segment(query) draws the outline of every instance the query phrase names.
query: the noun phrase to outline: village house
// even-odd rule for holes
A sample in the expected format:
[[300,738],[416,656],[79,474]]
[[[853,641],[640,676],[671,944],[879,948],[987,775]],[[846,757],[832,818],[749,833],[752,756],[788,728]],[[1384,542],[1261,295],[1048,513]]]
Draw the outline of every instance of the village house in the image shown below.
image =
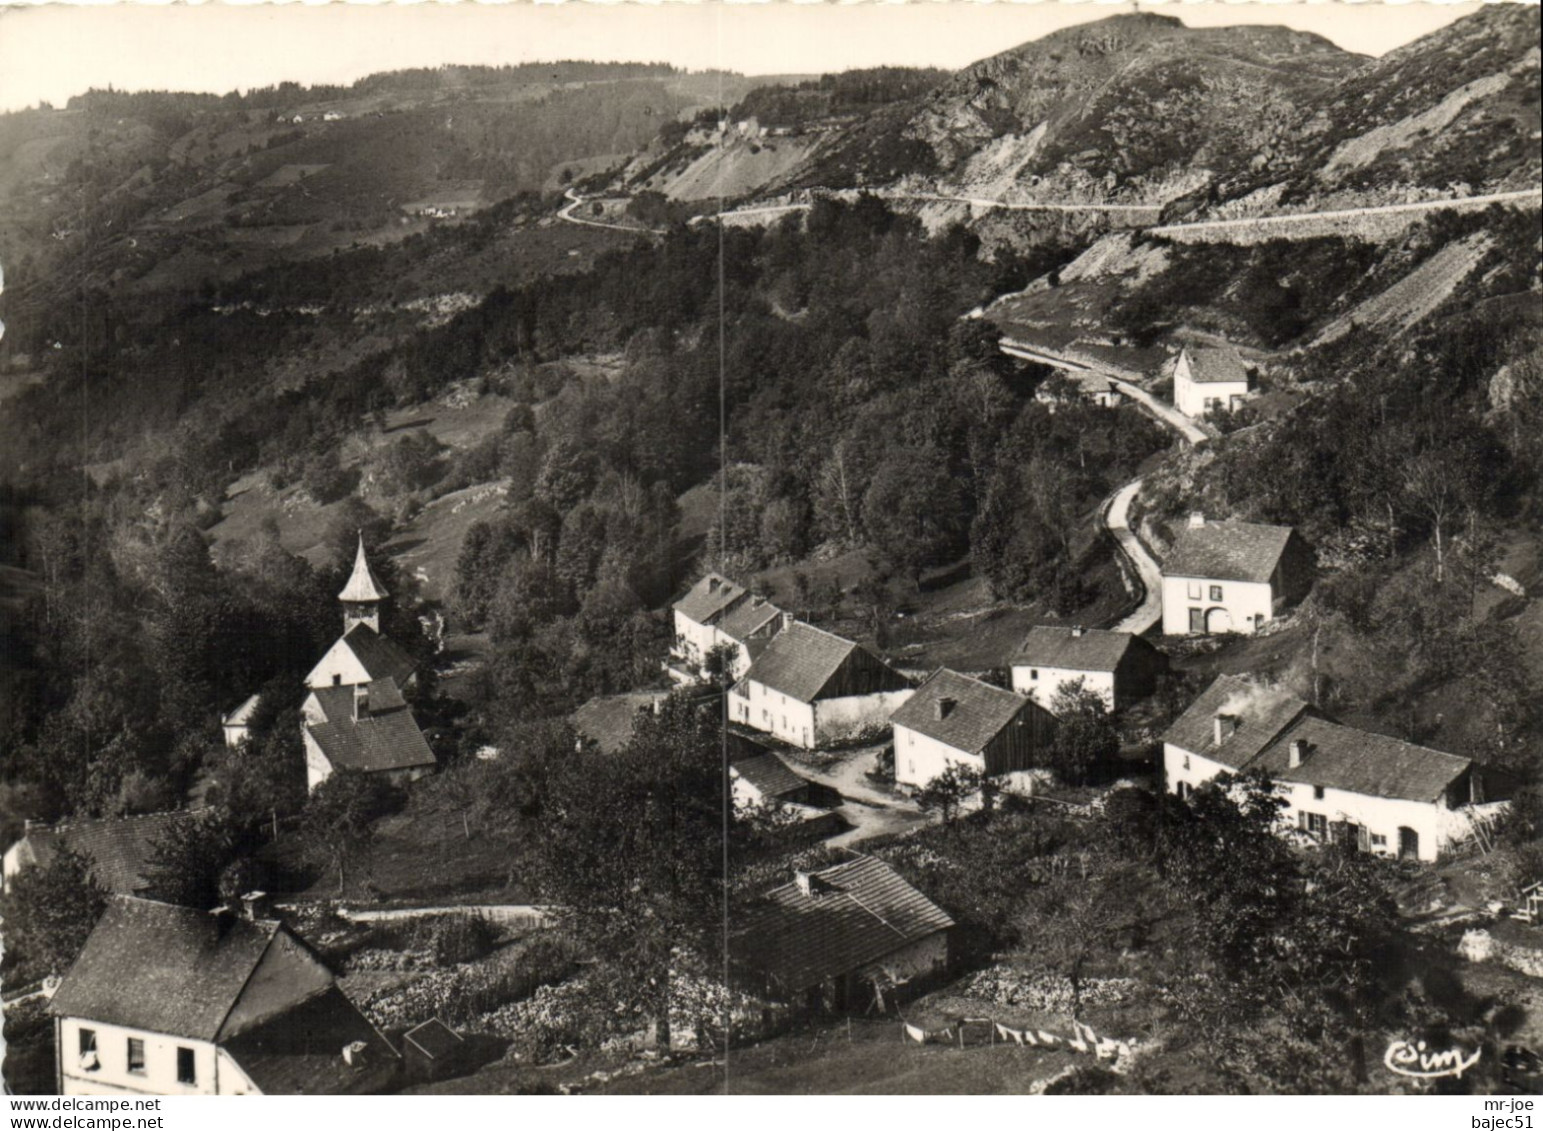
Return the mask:
[[1194,635],[1232,632],[1251,634],[1285,611],[1288,606],[1304,598],[1312,585],[1314,568],[1312,551],[1291,527],[1232,521],[1210,521],[1198,513],[1191,515],[1162,565],[1162,631],[1169,635]]
[[890,716],[914,691],[908,680],[863,646],[796,620],[774,637],[728,695],[728,719],[806,749],[856,739],[886,726]]
[[1116,408],[1126,400],[1125,394],[1108,376],[1091,369],[1056,369],[1056,379],[1041,382],[1035,391],[1035,400],[1046,405],[1052,413],[1058,405],[1084,400],[1102,408]]
[[1168,657],[1143,638],[1130,633],[1073,626],[1037,626],[1031,629],[1011,663],[1011,681],[1013,690],[1050,709],[1060,688],[1081,679],[1084,688],[1102,696],[1109,711],[1121,710],[1155,692],[1158,679],[1168,670]]
[[90,820],[74,819],[50,825],[27,821],[23,836],[7,849],[3,858],[4,890],[9,894],[17,877],[28,868],[50,866],[61,847],[81,856],[87,861],[97,884],[109,894],[134,894],[145,890],[147,870],[156,846],[174,823],[198,817],[205,810],[177,810],[148,814]]
[[707,655],[720,640],[715,627],[724,616],[748,599],[749,593],[745,588],[714,572],[710,572],[695,583],[672,607],[675,636],[671,649],[672,662],[666,665],[669,673],[677,682],[692,682],[699,678],[699,671]]
[[353,571],[339,598],[344,607],[344,633],[306,679],[310,691],[302,705],[301,729],[306,761],[308,790],[313,790],[339,769],[380,775],[397,784],[418,779],[435,769],[436,759],[404,698],[404,689],[412,685],[414,663],[401,649],[379,634],[379,604],[387,595],[370,570],[361,538]]
[[405,691],[415,683],[415,662],[402,649],[380,633],[380,603],[389,595],[375,577],[369,565],[361,537],[353,570],[339,597],[344,609],[344,632],[306,677],[307,686],[314,689],[362,684],[389,678]]
[[892,716],[895,779],[898,784],[921,788],[955,765],[993,776],[1034,767],[1037,755],[1052,741],[1056,722],[1046,709],[1028,698],[946,669],[939,669]]
[[1234,349],[1222,347],[1186,347],[1181,349],[1173,368],[1173,396],[1175,406],[1188,416],[1198,419],[1218,410],[1236,411],[1256,389],[1257,371],[1247,365]]
[[797,872],[793,881],[770,891],[742,919],[730,942],[732,958],[741,975],[768,997],[810,1010],[861,1010],[875,1002],[884,1008],[884,995],[941,974],[949,968],[952,919],[884,863],[865,855],[817,872]]
[[1433,863],[1445,847],[1470,833],[1473,814],[1494,806],[1486,803],[1482,769],[1469,759],[1335,723],[1284,690],[1225,675],[1217,678],[1163,737],[1166,788],[1182,797],[1221,773],[1261,772],[1269,778],[1286,804],[1281,813],[1281,826],[1316,841],[1343,840],[1367,852]]
[[613,754],[623,750],[632,739],[640,714],[657,714],[668,693],[661,691],[645,691],[593,697],[574,711],[570,717],[579,746],[592,742],[602,753]]
[[772,639],[791,622],[792,617],[764,599],[753,595],[722,617],[714,628],[715,635],[714,646],[725,650],[729,657],[727,676],[731,680],[737,680],[743,676]]
[[338,988],[329,969],[308,945],[279,922],[265,916],[261,892],[243,898],[241,910],[206,911],[131,897],[113,898],[48,1006],[54,1021],[58,1091],[63,1095],[352,1094],[379,1092],[393,1080],[400,1059],[390,1045]]
[[731,743],[729,747],[731,795],[736,817],[766,814],[779,822],[779,832],[796,835],[807,840],[832,836],[848,827],[836,809],[820,803],[831,792],[797,773],[781,756],[772,751],[750,752],[750,744]]
[[260,703],[260,695],[254,693],[249,696],[230,712],[222,717],[221,722],[225,745],[232,748],[239,746],[250,736],[250,722]]

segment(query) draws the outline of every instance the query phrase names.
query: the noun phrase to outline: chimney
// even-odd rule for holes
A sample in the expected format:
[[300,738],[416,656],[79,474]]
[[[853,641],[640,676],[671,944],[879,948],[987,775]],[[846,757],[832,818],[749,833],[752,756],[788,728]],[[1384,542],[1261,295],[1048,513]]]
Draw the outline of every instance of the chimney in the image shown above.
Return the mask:
[[1203,528],[1206,524],[1206,518],[1204,512],[1196,511],[1190,513],[1188,524],[1190,528]]
[[811,873],[798,869],[795,873],[795,879],[800,893],[807,897],[812,897],[815,893],[814,879]]
[[1071,632],[1071,636],[1075,638],[1079,638],[1083,636],[1085,632],[1085,628],[1080,625],[1072,626]]
[[1219,747],[1236,731],[1238,721],[1236,716],[1221,714],[1215,715],[1214,724],[1214,744]]
[[791,627],[795,619],[792,613],[784,611],[780,615],[780,622],[778,631],[786,630],[787,628]]
[[1295,769],[1300,767],[1308,753],[1307,743],[1301,739],[1294,739],[1289,742],[1288,753],[1288,768]]
[[357,723],[362,718],[367,718],[369,714],[369,696],[368,685],[357,683],[354,687],[353,706],[353,721]]
[[342,1050],[342,1056],[346,1065],[350,1067],[360,1067],[363,1063],[363,1055],[367,1047],[366,1041],[356,1040],[345,1045]]
[[210,909],[209,914],[214,925],[217,937],[223,937],[235,920],[236,916],[228,905],[221,905]]
[[241,895],[242,917],[248,921],[253,922],[271,917],[271,902],[266,892],[260,891],[252,891]]
[[952,697],[940,697],[936,703],[936,717],[940,720],[948,718],[957,706],[957,700]]
[[718,590],[720,586],[720,581],[718,577],[711,575],[708,579],[708,594],[715,594]]

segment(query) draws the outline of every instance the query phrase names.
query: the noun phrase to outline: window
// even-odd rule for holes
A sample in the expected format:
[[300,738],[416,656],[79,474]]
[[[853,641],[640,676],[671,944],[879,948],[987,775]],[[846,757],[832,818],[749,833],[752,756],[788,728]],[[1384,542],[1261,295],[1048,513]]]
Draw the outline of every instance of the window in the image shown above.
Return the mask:
[[1203,597],[1203,587],[1201,581],[1189,581],[1187,584],[1187,595],[1189,600],[1201,600]]
[[1387,843],[1387,837],[1382,834],[1371,834],[1371,844],[1375,847],[1386,847]]
[[145,1047],[143,1039],[130,1037],[127,1041],[127,1069],[129,1073],[140,1074],[145,1073]]
[[1190,755],[1185,754],[1182,761],[1182,768],[1187,771],[1190,769]]
[[1327,819],[1325,815],[1316,813],[1302,812],[1299,814],[1300,820],[1300,828],[1316,839],[1324,840],[1327,836]]
[[1324,787],[1320,786],[1314,786],[1313,788],[1314,800],[1324,800]]
[[88,1028],[81,1028],[78,1032],[79,1063],[82,1069],[90,1071],[99,1068],[96,1031]]
[[196,1075],[194,1053],[192,1049],[184,1047],[177,1047],[177,1079],[180,1084],[196,1084]]
[[1192,633],[1205,633],[1205,617],[1204,610],[1199,608],[1189,608],[1189,631]]
[[1223,601],[1223,591],[1222,586],[1216,585],[1209,586],[1210,601]]
[[332,685],[336,687],[341,685],[341,674],[337,673],[334,673],[332,679]]
[[1039,673],[1037,669],[1031,669],[1030,674],[1030,679],[1037,681],[1039,678]]

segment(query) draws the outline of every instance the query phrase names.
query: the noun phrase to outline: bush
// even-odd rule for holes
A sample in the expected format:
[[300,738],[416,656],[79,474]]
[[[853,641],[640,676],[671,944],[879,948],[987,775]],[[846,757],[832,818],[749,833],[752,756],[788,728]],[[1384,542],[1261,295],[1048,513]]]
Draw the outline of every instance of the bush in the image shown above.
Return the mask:
[[438,964],[453,965],[474,961],[490,953],[498,941],[498,931],[487,918],[479,914],[456,914],[433,919],[429,931],[428,946]]

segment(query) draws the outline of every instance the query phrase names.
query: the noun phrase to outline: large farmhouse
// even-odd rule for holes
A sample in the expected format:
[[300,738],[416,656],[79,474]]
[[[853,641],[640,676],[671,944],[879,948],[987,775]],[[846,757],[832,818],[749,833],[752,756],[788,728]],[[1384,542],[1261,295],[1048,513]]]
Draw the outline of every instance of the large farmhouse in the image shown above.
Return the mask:
[[729,656],[728,678],[739,679],[769,642],[792,619],[776,606],[717,573],[709,573],[698,581],[673,607],[675,636],[666,670],[676,682],[692,682],[699,678],[708,655],[716,648],[724,649]]
[[1187,347],[1180,351],[1173,370],[1174,403],[1180,411],[1193,418],[1201,418],[1217,410],[1236,411],[1255,390],[1255,372],[1245,364],[1236,351],[1229,348]]
[[912,694],[910,682],[865,647],[802,622],[794,622],[771,640],[727,698],[729,720],[773,735],[793,745],[808,749],[857,737],[885,726],[894,710]]
[[797,872],[794,881],[766,893],[760,907],[745,915],[731,941],[731,953],[739,971],[772,997],[810,1010],[864,1008],[885,991],[947,970],[952,919],[882,862],[862,855],[851,861],[816,872]]
[[75,819],[51,825],[27,823],[23,836],[6,850],[3,859],[4,888],[9,891],[18,876],[31,867],[49,867],[62,847],[83,857],[88,863],[96,883],[109,894],[134,894],[146,888],[146,874],[157,844],[175,823],[196,818],[202,810],[177,810],[157,813],[99,819]]
[[1232,521],[1209,521],[1199,513],[1192,515],[1162,566],[1162,597],[1163,633],[1170,635],[1194,635],[1233,632],[1252,634],[1306,595],[1313,582],[1313,553],[1291,527]]
[[1264,772],[1285,801],[1282,825],[1320,841],[1345,840],[1365,851],[1433,862],[1445,846],[1469,833],[1474,806],[1485,801],[1481,769],[1469,759],[1334,723],[1318,715],[1309,704],[1278,688],[1263,686],[1237,676],[1220,676],[1164,735],[1164,766],[1167,788],[1182,797],[1220,773]]
[[277,921],[263,917],[258,893],[243,900],[243,910],[210,912],[130,897],[113,898],[48,1006],[54,1022],[59,1093],[67,1095],[322,1094],[378,1092],[390,1082],[399,1061],[395,1050],[338,989],[327,966],[306,944]]
[[1102,696],[1110,710],[1121,709],[1155,692],[1158,677],[1168,669],[1167,656],[1141,637],[1128,633],[1074,626],[1036,626],[1030,631],[1011,662],[1012,689],[1042,705],[1049,708],[1062,687],[1081,679],[1083,687]]
[[955,765],[989,775],[1031,768],[1036,762],[1035,755],[1052,739],[1056,722],[1049,712],[1028,698],[946,669],[939,669],[892,716],[896,783],[922,787]]

